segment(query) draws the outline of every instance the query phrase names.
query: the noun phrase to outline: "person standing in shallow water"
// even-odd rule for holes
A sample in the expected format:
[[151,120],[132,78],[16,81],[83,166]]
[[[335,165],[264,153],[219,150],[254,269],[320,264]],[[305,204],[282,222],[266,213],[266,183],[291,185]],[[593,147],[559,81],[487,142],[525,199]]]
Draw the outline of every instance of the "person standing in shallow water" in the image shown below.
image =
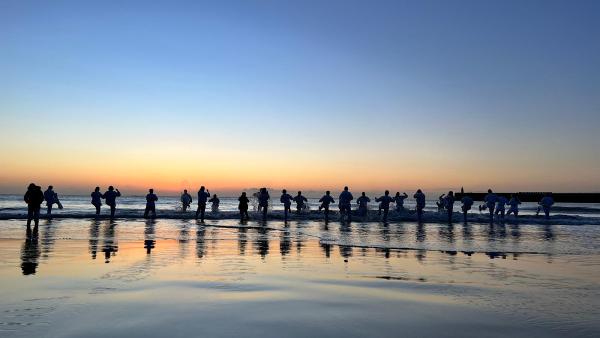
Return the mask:
[[375,201],[380,203],[379,210],[383,210],[383,222],[387,222],[389,210],[390,203],[394,202],[393,201],[393,198],[389,196],[389,190],[384,191],[384,195],[380,197],[375,199]]
[[180,199],[182,203],[182,211],[185,212],[187,211],[193,200],[191,195],[188,193],[187,189],[184,189],[184,191]]
[[536,213],[536,216],[539,215],[540,209],[544,210],[545,218],[549,219],[550,215],[550,212],[551,208],[555,202],[554,201],[550,193],[546,193],[544,197],[538,202],[539,206]]
[[409,197],[407,193],[406,195],[405,191],[402,196],[398,191],[394,197],[394,201],[396,205],[396,211],[399,212],[405,211],[404,210],[404,200]]
[[198,206],[195,217],[197,220],[200,213],[202,223],[204,220],[206,205],[207,202],[210,197],[210,194],[207,189],[206,190],[204,186],[201,186],[197,194],[198,200]]
[[107,191],[102,195],[102,198],[105,199],[105,203],[110,207],[110,217],[114,219],[116,208],[116,198],[121,196],[121,194],[119,190],[114,188],[113,186],[109,186]]
[[471,209],[474,202],[472,198],[470,196],[466,196],[464,194],[461,200],[462,206],[461,208],[463,213],[464,222],[467,222],[467,214],[470,209]]
[[367,215],[368,211],[368,203],[370,202],[370,198],[368,197],[367,197],[365,192],[362,192],[361,196],[358,199],[357,197],[358,210],[360,215],[364,217],[365,216]]
[[280,198],[280,202],[283,203],[284,207],[284,220],[288,220],[288,215],[291,211],[291,203],[293,199],[293,197],[289,194],[288,194],[286,189],[282,189],[282,194]]
[[37,228],[39,223],[39,218],[41,206],[44,200],[44,195],[42,192],[41,188],[33,183],[30,183],[24,196],[24,200],[28,206],[28,210],[27,227],[29,228],[33,219],[35,226],[34,232],[37,232]]
[[330,191],[326,191],[325,195],[318,201],[322,204],[318,207],[320,212],[323,208],[324,209],[325,219],[328,220],[329,208],[329,207],[331,203],[335,203],[334,199],[330,196]]
[[346,216],[348,221],[351,221],[352,212],[351,209],[351,201],[354,199],[347,186],[345,186],[343,191],[338,198],[339,202],[340,217]]
[[497,194],[493,193],[492,189],[488,189],[488,193],[484,198],[485,206],[488,208],[490,216],[490,221],[493,222],[493,220],[495,208],[496,203],[498,199]]
[[239,202],[238,209],[240,213],[240,217],[241,221],[247,220],[249,219],[248,210],[248,203],[250,202],[246,195],[246,192],[242,192],[241,196],[238,199]]
[[147,201],[145,210],[144,214],[144,218],[147,218],[150,212],[152,213],[152,217],[155,218],[156,216],[155,206],[155,202],[159,200],[156,194],[154,194],[154,190],[151,188],[146,196],[146,201]]
[[298,191],[298,194],[293,198],[294,202],[296,202],[297,206],[297,214],[300,214],[301,212],[305,207],[305,203],[307,202],[307,198],[303,196],[302,197],[301,191]]
[[416,202],[416,209],[418,221],[421,222],[424,208],[426,203],[426,197],[424,193],[419,188],[413,196],[415,198]]
[[97,187],[93,190],[95,191],[91,193],[91,199],[92,197],[91,204],[95,206],[96,212],[96,216],[100,215],[102,202],[101,200],[102,198],[102,193],[100,193],[100,187]]
[[453,191],[449,191],[445,198],[444,202],[448,217],[448,223],[452,223],[453,210],[455,199]]
[[207,201],[211,203],[211,210],[213,213],[217,213],[219,209],[220,201],[220,200],[215,193],[212,198],[209,201]]
[[519,208],[519,204],[520,206],[521,202],[518,197],[513,194],[511,194],[511,197],[508,203],[508,204],[510,207],[506,214],[507,218],[512,212],[514,214],[516,218],[518,218]]
[[258,209],[262,211],[263,216],[263,220],[264,222],[267,218],[268,204],[269,204],[270,196],[266,188],[265,189],[264,187],[260,189],[258,196]]
[[44,200],[46,201],[47,211],[47,215],[51,215],[53,205],[58,202],[58,196],[55,191],[54,193],[53,186],[50,185],[44,193]]
[[498,196],[497,198],[497,202],[496,206],[495,215],[501,214],[500,215],[500,219],[503,220],[504,220],[505,214],[505,209],[507,202],[508,204],[508,199],[507,199],[503,196]]

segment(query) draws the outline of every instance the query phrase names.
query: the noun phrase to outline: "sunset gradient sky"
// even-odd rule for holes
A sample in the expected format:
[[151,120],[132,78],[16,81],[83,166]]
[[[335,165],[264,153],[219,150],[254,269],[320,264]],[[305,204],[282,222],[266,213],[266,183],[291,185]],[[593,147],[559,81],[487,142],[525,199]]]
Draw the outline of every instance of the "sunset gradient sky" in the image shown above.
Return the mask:
[[20,193],[30,181],[43,185],[53,184],[63,193],[89,192],[93,187],[111,184],[138,193],[151,186],[162,192],[174,192],[186,187],[195,191],[200,184],[226,192],[257,186],[338,190],[347,183],[355,190],[459,189],[482,190],[490,186],[500,190],[600,191],[600,1],[213,1],[100,1],[0,1],[0,193]]

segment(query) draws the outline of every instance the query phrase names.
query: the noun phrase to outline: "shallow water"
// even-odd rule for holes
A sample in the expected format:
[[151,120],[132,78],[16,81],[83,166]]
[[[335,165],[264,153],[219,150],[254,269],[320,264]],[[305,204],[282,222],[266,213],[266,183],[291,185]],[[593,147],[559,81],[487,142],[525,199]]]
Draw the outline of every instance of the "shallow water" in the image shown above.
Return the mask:
[[351,223],[302,221],[294,222],[241,223],[227,220],[200,222],[184,220],[100,220],[63,219],[41,222],[37,239],[27,239],[23,220],[0,221],[0,332],[2,336],[74,337],[79,336],[243,336],[292,337],[325,336],[329,337],[402,335],[411,336],[503,336],[507,335],[528,336],[597,336],[600,332],[600,262],[597,226],[546,226],[532,225],[506,226],[484,224],[456,225],[401,223]]

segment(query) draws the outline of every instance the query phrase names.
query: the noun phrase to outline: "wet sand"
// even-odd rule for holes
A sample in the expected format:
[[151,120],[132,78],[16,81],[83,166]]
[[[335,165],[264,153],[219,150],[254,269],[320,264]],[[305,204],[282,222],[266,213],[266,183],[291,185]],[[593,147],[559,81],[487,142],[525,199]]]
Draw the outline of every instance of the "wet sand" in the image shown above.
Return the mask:
[[[473,225],[466,235],[460,224],[453,228],[431,224],[420,230],[416,224],[352,224],[305,222],[238,225],[221,221],[202,224],[177,220],[147,222],[127,220],[114,222],[86,220],[61,220],[48,223],[42,221],[37,239],[26,239],[22,221],[0,221],[0,335],[8,337],[143,337],[238,336],[257,337],[474,336],[597,336],[600,331],[598,316],[600,312],[600,259],[594,246],[568,253],[560,243],[577,243],[567,229],[555,228],[550,239],[544,229],[522,227],[517,237],[510,229],[503,236],[501,229],[491,235],[485,225]],[[430,245],[399,250],[399,245],[420,242]],[[508,249],[537,247],[535,255]],[[477,250],[461,250],[469,239]]]

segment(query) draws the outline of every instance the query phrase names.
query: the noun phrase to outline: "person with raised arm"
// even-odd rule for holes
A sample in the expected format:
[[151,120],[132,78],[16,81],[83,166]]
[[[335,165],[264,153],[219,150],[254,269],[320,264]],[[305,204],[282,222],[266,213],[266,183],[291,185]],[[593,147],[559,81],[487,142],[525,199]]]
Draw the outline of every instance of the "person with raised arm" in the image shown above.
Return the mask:
[[187,211],[193,200],[191,195],[188,193],[187,189],[184,189],[183,193],[180,198],[180,200],[182,203],[182,211],[185,212]]
[[238,205],[238,209],[240,213],[240,217],[241,221],[247,220],[249,219],[248,208],[248,203],[251,201],[246,197],[246,192],[242,192],[241,196],[238,199],[239,203]]
[[91,204],[95,207],[96,211],[96,216],[100,215],[102,202],[101,200],[102,198],[102,193],[100,193],[100,187],[95,187],[94,191],[91,194],[91,199],[92,197]]
[[421,189],[418,189],[414,195],[413,196],[413,197],[416,201],[416,206],[417,218],[419,222],[421,222],[423,214],[423,209],[425,208],[426,202],[426,197],[424,193],[423,193]]
[[402,196],[400,193],[401,192],[396,192],[395,196],[394,197],[394,201],[396,205],[396,211],[400,212],[404,211],[404,201],[407,197],[408,199],[408,193],[407,195],[405,191]]
[[293,200],[293,197],[289,194],[288,194],[286,189],[282,189],[282,194],[280,198],[280,202],[283,203],[284,207],[284,220],[286,220],[287,222],[288,216],[288,215],[291,211],[291,204]]
[[351,221],[351,201],[354,199],[347,186],[345,186],[343,191],[338,198],[339,202],[340,217],[346,216],[348,221]]
[[201,186],[197,194],[198,202],[198,207],[195,216],[197,220],[200,213],[201,221],[202,222],[204,222],[205,211],[207,202],[210,197],[210,194],[208,190],[203,186]]
[[121,196],[121,194],[119,190],[114,188],[113,186],[109,186],[107,191],[102,195],[102,198],[105,199],[105,203],[110,207],[110,219],[114,218],[116,209],[116,198]]
[[298,193],[293,199],[295,203],[296,201],[297,207],[297,214],[300,214],[302,210],[306,208],[306,202],[308,201],[306,197],[302,196],[302,195],[301,191],[298,191]]
[[357,198],[358,210],[360,216],[366,216],[368,212],[368,203],[371,201],[369,197],[367,197],[365,191],[360,194],[362,195]]
[[389,196],[389,190],[385,190],[384,195],[380,197],[375,199],[375,201],[380,203],[379,208],[381,214],[381,210],[383,210],[383,222],[387,222],[389,210],[390,203],[394,202],[393,201],[393,197]]
[[321,204],[319,207],[319,211],[324,210],[325,217],[326,221],[328,219],[329,211],[329,207],[331,203],[335,203],[334,198],[330,196],[330,191],[326,191],[325,195],[321,198],[320,197],[319,201]]
[[144,213],[144,218],[147,218],[149,215],[149,213],[152,213],[152,217],[154,218],[156,217],[155,202],[159,200],[156,194],[154,194],[154,190],[150,187],[149,192],[146,196],[146,207]]

